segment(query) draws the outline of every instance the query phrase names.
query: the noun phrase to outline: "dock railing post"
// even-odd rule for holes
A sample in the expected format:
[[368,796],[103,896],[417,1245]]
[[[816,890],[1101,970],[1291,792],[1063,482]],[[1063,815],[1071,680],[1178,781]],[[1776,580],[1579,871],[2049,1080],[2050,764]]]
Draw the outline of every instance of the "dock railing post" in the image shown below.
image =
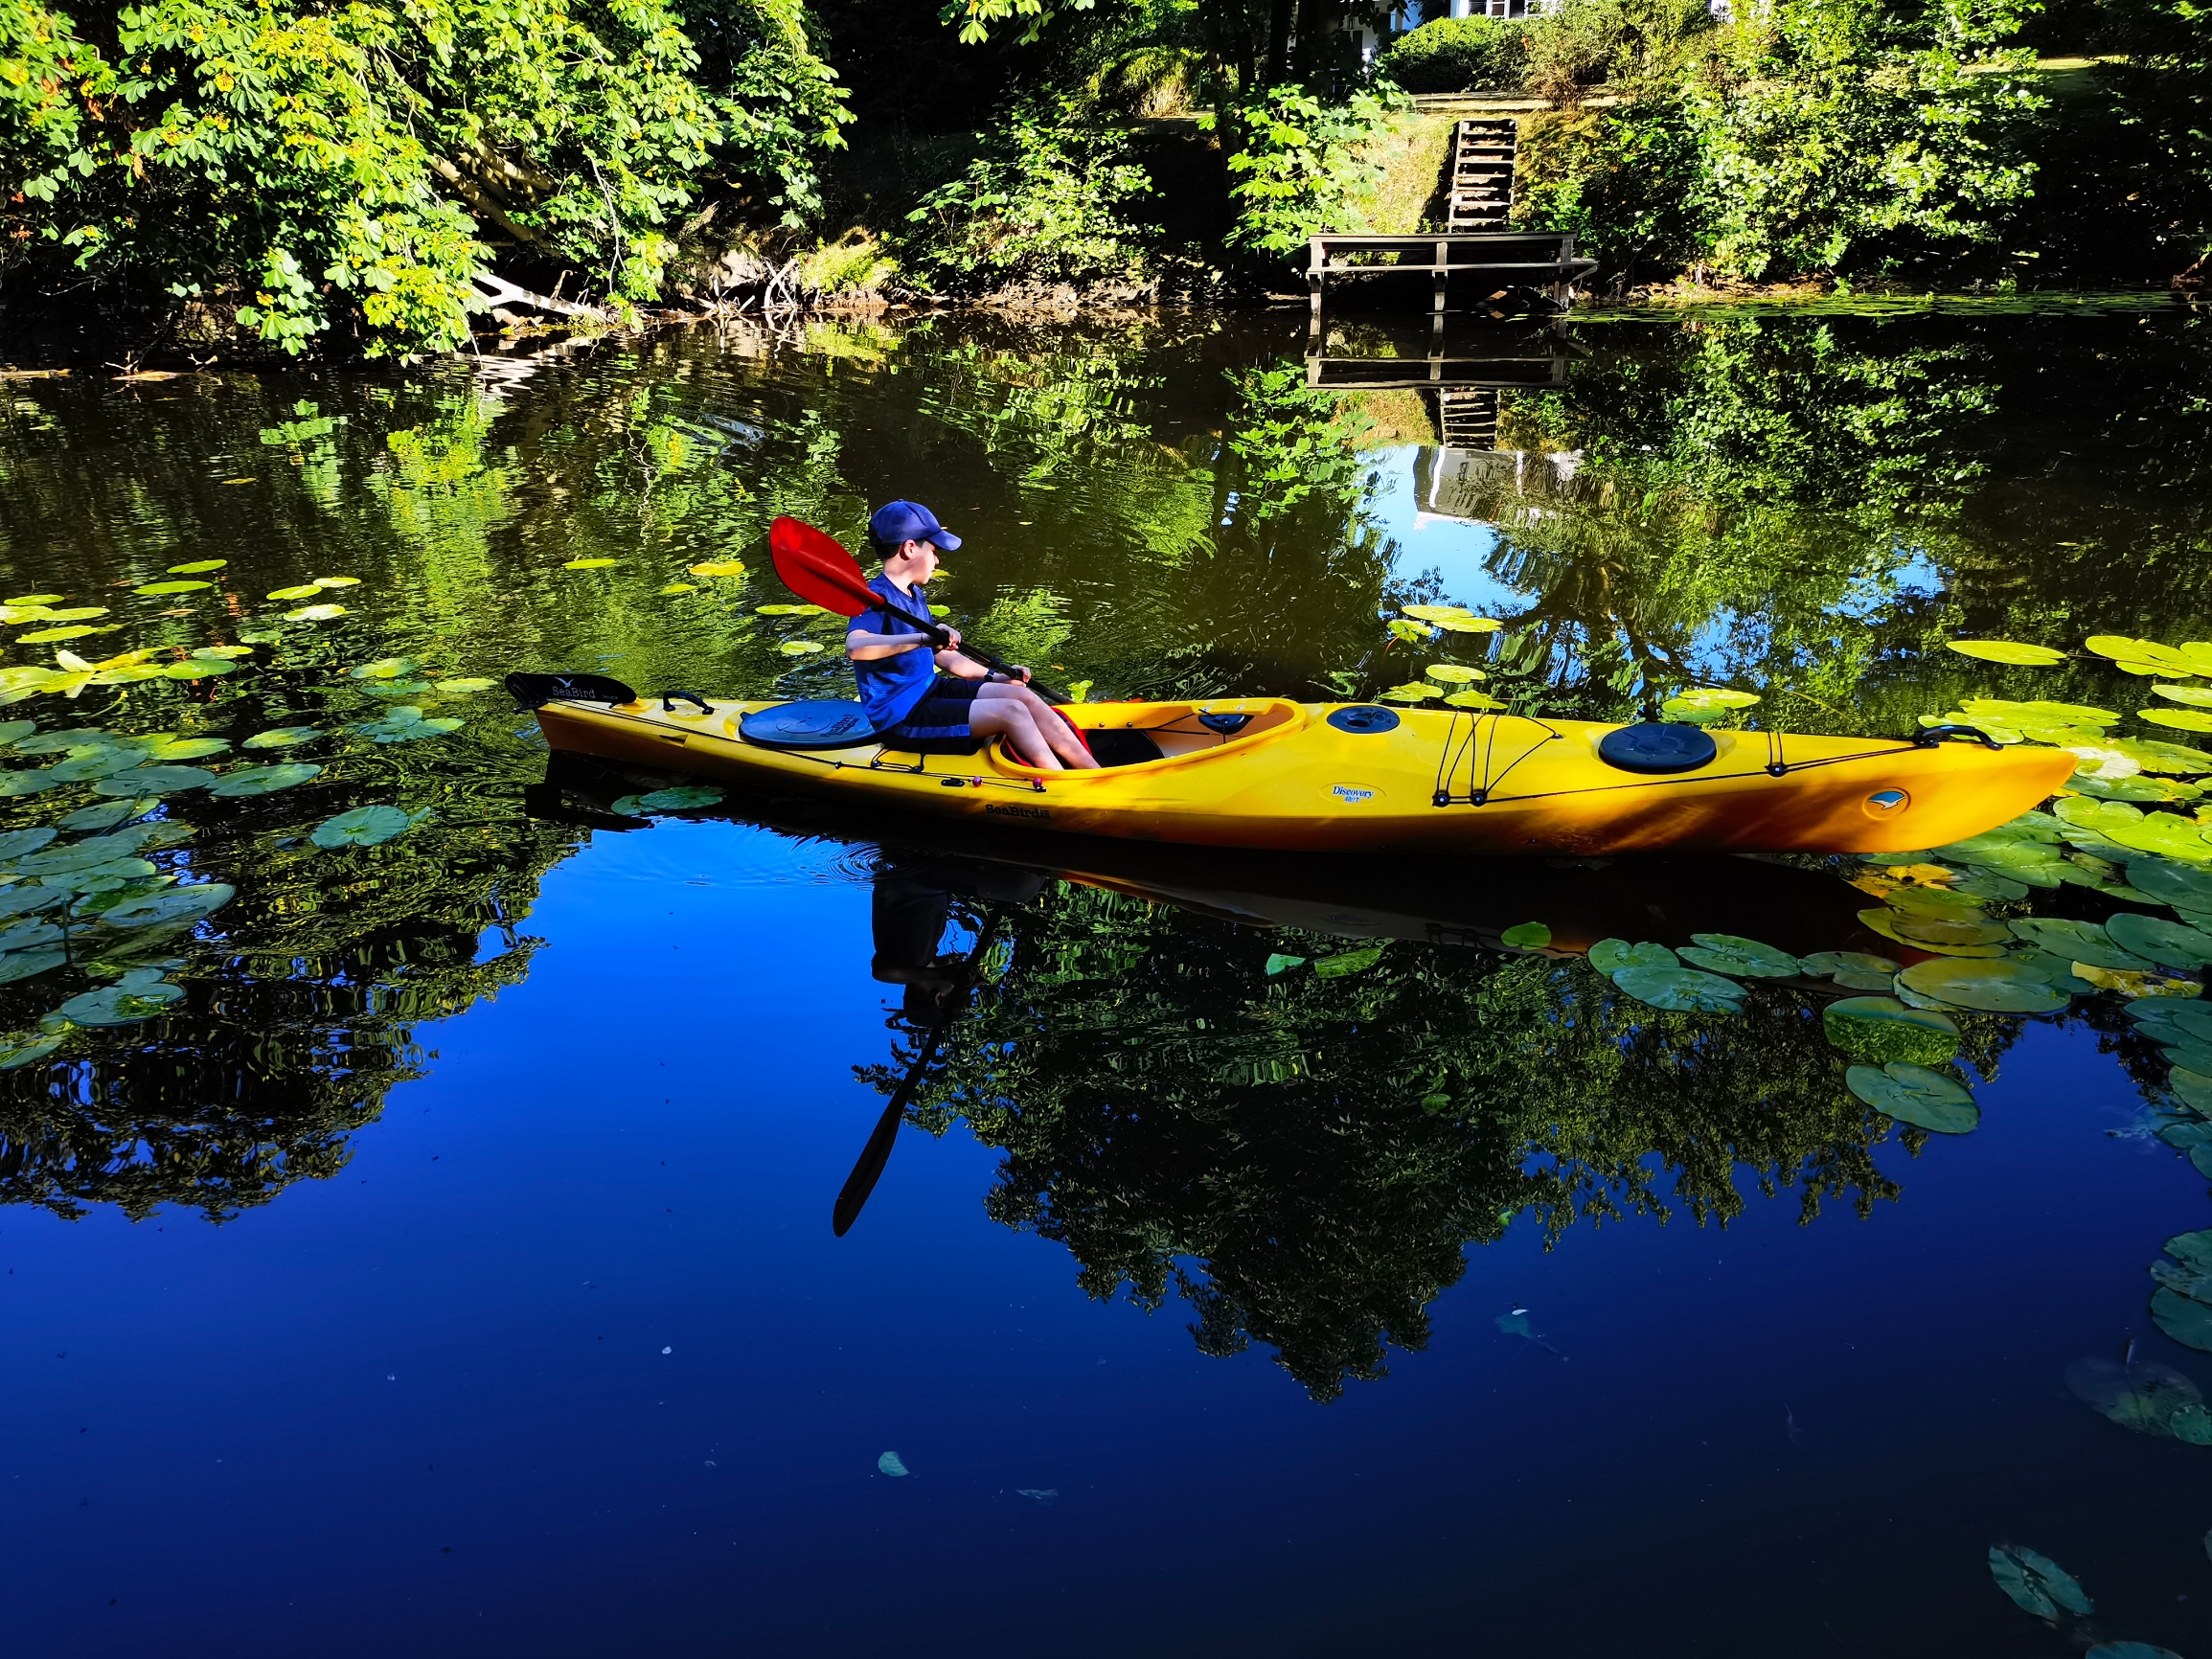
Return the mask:
[[1325,266],[1324,239],[1318,234],[1310,237],[1308,275],[1310,312],[1309,334],[1317,337],[1320,331],[1323,298],[1323,282]]

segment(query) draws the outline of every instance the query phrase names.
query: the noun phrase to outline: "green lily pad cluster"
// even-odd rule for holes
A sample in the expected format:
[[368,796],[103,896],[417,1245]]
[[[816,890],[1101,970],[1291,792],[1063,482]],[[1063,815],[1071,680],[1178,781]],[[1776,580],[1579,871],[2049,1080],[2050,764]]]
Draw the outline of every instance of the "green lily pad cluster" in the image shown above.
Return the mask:
[[426,739],[444,736],[461,728],[466,722],[459,717],[426,717],[419,705],[401,704],[394,707],[379,720],[356,724],[352,730],[381,744]]
[[716,805],[724,799],[724,791],[713,786],[683,785],[660,789],[646,793],[622,796],[611,804],[611,810],[618,815],[637,816],[647,812],[674,812]]
[[1672,721],[1699,724],[1710,724],[1731,717],[1762,701],[1757,693],[1721,687],[1686,690],[1668,699],[1661,707],[1662,716]]
[[2212,1231],[2197,1231],[2171,1238],[2162,1246],[2169,1260],[2156,1262],[2150,1268],[2156,1284],[2152,1296],[2150,1312],[2161,1330],[2178,1343],[2203,1352],[2212,1352]]
[[1993,1545],[1988,1556],[1992,1575],[1998,1588],[2023,1611],[2054,1623],[2062,1610],[2081,1618],[2094,1612],[2094,1603],[2077,1581],[2049,1558],[2030,1549],[2013,1545]]
[[2074,1396],[2116,1424],[2151,1437],[2178,1439],[2188,1444],[2212,1445],[2212,1412],[2206,1411],[2200,1389],[2189,1376],[2163,1365],[2140,1360],[2125,1364],[2102,1359],[2076,1360],[2065,1372],[2065,1382]]

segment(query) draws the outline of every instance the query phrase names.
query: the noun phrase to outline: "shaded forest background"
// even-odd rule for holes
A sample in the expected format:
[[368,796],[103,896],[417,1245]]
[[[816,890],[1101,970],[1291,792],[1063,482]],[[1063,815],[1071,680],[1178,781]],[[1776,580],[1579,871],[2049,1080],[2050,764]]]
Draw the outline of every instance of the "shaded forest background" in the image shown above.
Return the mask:
[[1061,302],[1232,302],[1282,288],[1304,238],[1316,228],[1411,230],[1434,214],[1449,118],[1417,113],[1407,93],[1477,87],[1524,93],[1518,222],[1578,232],[1613,292],[1660,282],[1968,287],[2201,283],[2212,232],[2212,28],[2193,0],[1763,0],[1716,12],[1707,0],[1577,0],[1526,22],[1432,18],[1326,0],[157,0],[138,6],[0,0],[0,332],[17,358],[163,352],[205,361],[236,350],[368,357],[456,348],[492,320],[552,315],[619,325],[648,307],[780,294],[811,299],[1056,298]]

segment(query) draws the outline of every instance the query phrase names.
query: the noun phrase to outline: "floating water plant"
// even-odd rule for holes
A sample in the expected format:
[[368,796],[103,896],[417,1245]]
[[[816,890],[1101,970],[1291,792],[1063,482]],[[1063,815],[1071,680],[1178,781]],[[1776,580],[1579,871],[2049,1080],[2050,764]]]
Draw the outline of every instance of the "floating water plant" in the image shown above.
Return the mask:
[[2212,1352],[2212,1231],[2195,1231],[2168,1239],[2162,1248],[2172,1261],[2154,1263],[2150,1271],[2158,1284],[2152,1296],[2151,1312],[2161,1330],[2179,1344]]
[[1909,1008],[1892,997],[1866,996],[1842,999],[1828,1006],[1822,1012],[1824,1034],[1832,1045],[1850,1057],[1875,1067],[1898,1060],[1924,1067],[1942,1064],[1956,1056],[1961,1042],[1955,1023],[1940,1011]]
[[324,768],[316,763],[290,762],[239,769],[226,774],[209,789],[211,796],[226,798],[256,797],[280,791],[308,781],[321,774]]
[[402,704],[391,708],[381,720],[355,725],[350,729],[381,744],[436,738],[460,729],[466,722],[456,716],[425,718],[419,706]]
[[290,726],[267,729],[242,739],[240,747],[259,749],[290,747],[312,740],[324,735],[322,731],[310,726]]
[[2066,653],[2047,647],[2003,640],[1953,640],[1945,642],[1948,649],[1976,659],[2016,666],[2051,666],[2066,661]]
[[2049,1558],[2028,1548],[2011,1545],[1992,1545],[1988,1557],[1992,1575],[1997,1585],[2020,1609],[2054,1623],[2061,1608],[2077,1616],[2087,1616],[2094,1611],[2094,1604],[2079,1583]]
[[1898,974],[1898,985],[1947,1005],[1984,1011],[2020,1013],[2048,1013],[2065,1007],[2070,998],[2037,976],[2033,968],[2013,961],[1942,958],[1910,966]]
[[208,558],[182,563],[167,567],[169,574],[184,576],[202,574],[226,567],[229,560],[221,558]]
[[377,805],[355,808],[326,820],[311,832],[310,839],[321,848],[372,847],[391,840],[429,816],[426,808],[411,814],[397,807]]
[[1889,1061],[1879,1067],[1863,1063],[1847,1068],[1845,1083],[1858,1098],[1892,1118],[1936,1133],[1960,1134],[1969,1132],[1978,1125],[1979,1109],[1968,1088],[1947,1074],[1906,1061]]
[[1741,1013],[1744,989],[1730,979],[1696,969],[1678,966],[1627,966],[1611,974],[1615,985],[1626,994],[1652,1007],[1671,1011]]
[[745,574],[747,567],[740,560],[715,560],[696,563],[687,567],[690,574],[710,578],[728,577],[740,577]]
[[1500,940],[1503,944],[1517,949],[1539,950],[1549,946],[1554,935],[1546,923],[1531,921],[1513,926],[1501,931]]
[[336,604],[326,603],[309,605],[285,612],[285,621],[325,621],[348,614],[347,607]]

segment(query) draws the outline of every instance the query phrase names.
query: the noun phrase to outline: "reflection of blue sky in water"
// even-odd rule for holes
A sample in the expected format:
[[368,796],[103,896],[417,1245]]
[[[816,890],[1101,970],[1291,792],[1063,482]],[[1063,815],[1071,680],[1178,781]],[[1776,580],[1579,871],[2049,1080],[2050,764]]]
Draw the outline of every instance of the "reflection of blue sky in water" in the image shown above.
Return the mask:
[[[1402,582],[1418,582],[1428,571],[1437,574],[1443,601],[1464,604],[1480,614],[1509,617],[1531,606],[1541,595],[1502,580],[1489,566],[1503,538],[1494,526],[1423,511],[1415,473],[1424,445],[1405,444],[1372,451],[1373,480],[1365,505],[1369,518],[1397,548],[1393,573]],[[1847,597],[1833,609],[1839,620],[1863,622],[1901,602],[1924,602],[1940,596],[1949,584],[1927,549],[1893,542],[1882,563],[1873,558]],[[1717,684],[1728,678],[1727,659],[1753,650],[1764,641],[1767,619],[1723,612],[1692,637],[1685,658]]]
[[1440,574],[1444,598],[1485,613],[1501,605],[1516,609],[1524,599],[1486,570],[1484,562],[1498,544],[1498,534],[1491,527],[1425,515],[1419,511],[1414,473],[1421,446],[1408,444],[1374,452],[1377,484],[1368,496],[1369,516],[1399,548],[1394,571],[1402,580],[1413,580],[1431,568]]

